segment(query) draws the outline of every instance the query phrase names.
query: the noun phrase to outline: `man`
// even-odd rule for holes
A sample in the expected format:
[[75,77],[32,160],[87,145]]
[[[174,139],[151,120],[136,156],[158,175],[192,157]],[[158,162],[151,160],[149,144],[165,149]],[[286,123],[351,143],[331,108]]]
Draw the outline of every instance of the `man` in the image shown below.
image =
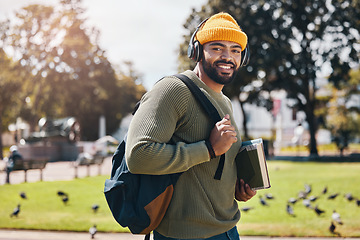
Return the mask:
[[[235,198],[241,201],[247,201],[257,193],[241,180],[237,180],[236,168],[234,159],[239,150],[241,143],[238,130],[233,122],[233,113],[230,100],[222,92],[223,86],[231,82],[236,76],[242,61],[241,52],[245,49],[247,42],[247,36],[229,14],[221,13],[214,15],[202,24],[195,37],[200,48],[196,68],[192,71],[188,70],[183,73],[195,83],[214,105],[223,119],[214,125],[201,107],[185,84],[174,76],[165,77],[143,96],[141,103],[131,122],[127,138],[126,157],[129,170],[133,173],[158,175],[184,172],[180,177],[175,187],[174,194],[169,207],[163,219],[158,227],[154,232],[154,238],[158,240],[165,239],[218,239],[240,239],[235,226],[241,217]],[[220,180],[214,179],[214,175],[220,160],[220,156],[225,153],[225,162],[222,175]]]
[[10,183],[10,174],[12,170],[17,166],[15,165],[19,165],[19,161],[22,161],[23,159],[22,155],[18,152],[18,148],[16,145],[12,145],[9,150],[10,150],[10,155],[6,164],[6,183]]

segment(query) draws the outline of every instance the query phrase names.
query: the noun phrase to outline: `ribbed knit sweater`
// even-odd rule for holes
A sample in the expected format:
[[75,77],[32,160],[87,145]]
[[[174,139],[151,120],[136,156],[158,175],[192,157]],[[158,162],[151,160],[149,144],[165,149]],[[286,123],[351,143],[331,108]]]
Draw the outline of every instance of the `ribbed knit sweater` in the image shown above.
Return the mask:
[[[203,110],[186,85],[180,80],[173,76],[169,76],[156,83],[154,87],[142,97],[140,106],[132,119],[127,136],[126,157],[129,169],[132,173],[145,174],[153,174],[157,175],[184,172],[180,177],[175,187],[174,194],[166,214],[156,231],[165,236],[175,238],[207,238],[227,231],[234,227],[241,217],[235,197],[236,168],[234,159],[241,145],[240,136],[238,132],[238,140],[225,155],[225,163],[221,180],[214,179],[214,175],[218,165],[220,157],[211,160],[204,140],[209,138],[210,132],[214,126],[207,114]],[[193,71],[185,71],[184,74],[197,84],[217,109],[221,117],[229,113],[232,124],[236,127],[230,100],[222,93],[218,93],[214,91],[201,81]]]

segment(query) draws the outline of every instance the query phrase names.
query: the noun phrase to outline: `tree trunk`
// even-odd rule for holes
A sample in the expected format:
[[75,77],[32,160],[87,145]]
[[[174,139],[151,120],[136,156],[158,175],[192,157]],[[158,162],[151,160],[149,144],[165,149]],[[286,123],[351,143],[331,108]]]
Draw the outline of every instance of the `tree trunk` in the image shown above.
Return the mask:
[[2,134],[2,118],[0,115],[0,159],[3,159],[3,149]]
[[240,104],[242,115],[243,113],[243,124],[242,124],[243,126],[244,140],[249,140],[249,138],[247,126],[247,116],[243,106],[244,102],[240,101],[240,99],[238,96],[238,100]]
[[317,127],[317,120],[314,114],[314,104],[309,104],[309,111],[306,112],[306,118],[309,125],[310,141],[310,146],[309,148],[310,152],[310,156],[318,156],[317,143],[316,137]]

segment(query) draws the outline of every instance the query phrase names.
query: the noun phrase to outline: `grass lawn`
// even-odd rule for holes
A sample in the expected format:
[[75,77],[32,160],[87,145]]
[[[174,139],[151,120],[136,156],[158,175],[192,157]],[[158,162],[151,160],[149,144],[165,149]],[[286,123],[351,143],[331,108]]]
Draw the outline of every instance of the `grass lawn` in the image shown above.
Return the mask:
[[[250,206],[254,208],[247,212],[242,212],[242,216],[238,225],[240,235],[296,236],[314,236],[319,237],[332,236],[328,229],[330,225],[332,211],[336,210],[341,215],[344,225],[336,225],[336,231],[344,237],[360,237],[360,207],[356,205],[355,201],[348,201],[343,195],[347,193],[352,193],[354,197],[360,197],[360,189],[358,185],[360,181],[360,163],[324,163],[302,162],[269,161],[268,165],[272,187],[267,190],[259,190],[256,196],[246,203],[240,201],[239,208]],[[1,205],[0,212],[0,228],[81,231],[87,231],[93,224],[97,224],[98,230],[108,232],[118,232],[127,231],[114,221],[108,208],[103,192],[104,181],[109,176],[100,176],[66,181],[26,183],[0,186]],[[292,197],[296,198],[299,192],[304,190],[304,184],[312,185],[312,191],[309,195],[319,196],[318,200],[311,202],[312,206],[317,206],[326,212],[319,217],[312,209],[304,207],[301,199],[293,205],[295,217],[288,215],[286,211],[287,200]],[[274,196],[274,200],[267,200],[269,206],[262,206],[259,201],[260,196],[264,197],[266,193],[270,193]],[[57,194],[59,190],[69,193],[69,201],[65,205]],[[18,203],[22,206],[18,217],[10,217],[11,213]],[[100,208],[96,214],[91,209],[92,204],[99,204]],[[334,200],[327,200],[328,196],[334,193],[340,193]],[[27,194],[28,199],[22,199],[18,194],[23,191]],[[320,193],[326,185],[329,191],[325,194]]]
[[[270,179],[272,187],[267,190],[259,190],[254,198],[245,203],[239,203],[239,208],[247,206],[254,208],[247,212],[242,212],[242,216],[238,226],[241,235],[259,235],[282,236],[335,236],[328,230],[331,223],[333,210],[335,210],[340,214],[344,224],[340,225],[336,224],[336,232],[345,237],[360,237],[360,206],[357,206],[355,200],[349,201],[343,196],[347,193],[352,193],[352,196],[360,198],[360,163],[331,163],[297,162],[269,161],[268,164]],[[318,200],[310,203],[313,208],[318,204],[318,208],[326,212],[318,216],[312,208],[306,208],[303,204],[303,200],[298,200],[295,204],[291,205],[294,211],[295,217],[289,215],[286,210],[287,201],[291,198],[298,198],[299,191],[305,191],[305,184],[312,185],[312,192],[307,196],[318,196]],[[266,193],[270,193],[274,196],[274,200],[266,200],[269,206],[264,206],[260,204],[260,196],[264,198]],[[328,197],[336,193],[340,194],[334,199],[329,201]],[[321,193],[325,187],[329,188],[326,194]]]

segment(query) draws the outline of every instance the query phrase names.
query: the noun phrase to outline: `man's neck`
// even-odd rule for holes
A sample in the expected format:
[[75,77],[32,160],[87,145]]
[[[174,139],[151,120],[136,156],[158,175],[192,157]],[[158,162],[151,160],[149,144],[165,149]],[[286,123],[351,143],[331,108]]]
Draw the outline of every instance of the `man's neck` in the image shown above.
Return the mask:
[[200,63],[197,63],[197,64],[193,71],[195,72],[195,73],[199,78],[202,81],[209,87],[216,92],[220,93],[222,90],[224,86],[224,85],[217,83],[210,78],[204,71]]

